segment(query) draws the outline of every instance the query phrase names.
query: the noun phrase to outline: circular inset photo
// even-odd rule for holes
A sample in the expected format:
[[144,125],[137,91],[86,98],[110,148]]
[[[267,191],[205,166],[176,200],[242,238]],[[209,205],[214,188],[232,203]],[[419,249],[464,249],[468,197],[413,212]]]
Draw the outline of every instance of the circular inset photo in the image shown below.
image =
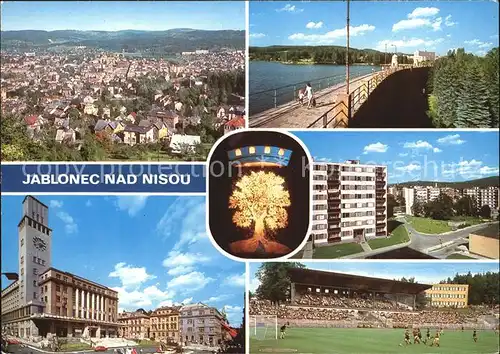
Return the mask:
[[304,243],[308,234],[310,219],[310,154],[296,137],[282,132],[259,130],[239,131],[224,138],[213,148],[209,161],[208,194],[208,225],[212,238],[223,252],[243,260],[252,259],[267,259],[283,257],[289,255]]

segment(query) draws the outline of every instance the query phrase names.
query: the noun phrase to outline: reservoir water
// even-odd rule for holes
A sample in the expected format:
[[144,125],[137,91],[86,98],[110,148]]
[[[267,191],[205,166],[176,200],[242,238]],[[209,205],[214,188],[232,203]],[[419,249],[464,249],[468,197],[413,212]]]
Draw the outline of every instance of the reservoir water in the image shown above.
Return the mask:
[[[274,62],[252,61],[249,67],[249,107],[250,115],[255,114],[274,107],[294,100],[297,96],[298,91],[306,86],[307,81],[311,83],[314,92],[337,84],[345,81],[346,66],[342,65],[303,65],[285,64]],[[350,65],[350,74],[351,78],[368,74],[373,71],[377,71],[382,69],[378,66],[360,65]]]

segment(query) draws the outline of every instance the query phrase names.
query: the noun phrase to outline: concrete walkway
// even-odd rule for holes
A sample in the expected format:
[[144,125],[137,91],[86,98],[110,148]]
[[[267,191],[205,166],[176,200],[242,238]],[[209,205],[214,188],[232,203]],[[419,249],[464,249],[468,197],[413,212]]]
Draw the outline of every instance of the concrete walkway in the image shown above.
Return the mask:
[[313,245],[311,241],[308,241],[304,247],[303,252],[302,258],[305,259],[312,259],[313,257]]
[[[337,100],[338,95],[345,92],[346,83],[341,83],[314,93],[317,103],[316,107],[308,109],[306,105],[301,105],[297,102],[293,101],[251,116],[249,118],[249,127],[272,128],[306,128],[315,121],[327,111],[332,108]],[[372,73],[350,80],[350,91],[353,91],[363,84],[364,81],[370,79],[381,72]],[[320,128],[322,121],[313,127]]]
[[368,252],[372,251],[371,247],[369,246],[368,242],[362,242],[361,244],[360,242],[361,248],[362,246],[364,252]]

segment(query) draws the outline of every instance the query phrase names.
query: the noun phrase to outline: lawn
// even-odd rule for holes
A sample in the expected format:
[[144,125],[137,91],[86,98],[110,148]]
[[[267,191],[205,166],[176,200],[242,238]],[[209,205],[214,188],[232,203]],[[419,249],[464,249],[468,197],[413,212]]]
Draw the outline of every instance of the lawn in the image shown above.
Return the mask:
[[475,258],[467,256],[462,254],[456,253],[455,253],[446,257],[446,259],[475,259]]
[[404,225],[400,225],[393,230],[389,237],[385,238],[380,238],[367,241],[369,245],[372,249],[376,249],[390,246],[410,241],[408,233]]
[[91,346],[85,343],[64,343],[66,344],[61,344],[59,351],[63,351],[67,352],[72,351],[76,351],[93,350]]
[[465,221],[469,226],[480,224],[486,222],[481,219],[476,217],[470,217],[466,216],[454,217],[450,220],[436,220],[429,218],[410,216],[406,216],[406,218],[416,231],[427,234],[439,234],[448,232],[453,231],[452,227],[448,225],[448,221],[449,222]]
[[[478,342],[474,343],[472,339],[472,331],[445,331],[440,340],[440,347],[432,347],[422,344],[414,344],[406,346],[399,346],[403,341],[404,329],[369,329],[327,328],[288,328],[284,340],[268,339],[275,333],[267,334],[267,339],[260,340],[253,336],[250,339],[250,353],[316,353],[321,354],[328,353],[385,354],[417,353],[464,354],[492,354],[498,352],[498,337],[494,331],[478,331]],[[432,336],[435,331],[431,330]]]
[[411,216],[407,216],[406,218],[415,230],[422,233],[429,234],[439,234],[447,232],[452,231],[452,228],[448,225],[448,221],[440,220],[436,220],[429,218]]
[[313,259],[328,259],[337,258],[345,256],[352,254],[363,252],[361,245],[354,243],[343,243],[345,244],[340,244],[329,246],[320,247],[316,247],[313,252]]

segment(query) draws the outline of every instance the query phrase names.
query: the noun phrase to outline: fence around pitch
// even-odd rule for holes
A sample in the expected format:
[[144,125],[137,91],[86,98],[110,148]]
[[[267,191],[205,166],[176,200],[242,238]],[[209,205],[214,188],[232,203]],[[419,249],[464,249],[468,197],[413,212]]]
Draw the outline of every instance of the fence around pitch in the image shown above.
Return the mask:
[[495,325],[490,325],[478,323],[453,324],[431,323],[399,323],[388,321],[386,323],[380,322],[361,320],[340,320],[336,321],[328,320],[296,320],[283,318],[279,321],[290,323],[290,327],[307,328],[386,328],[403,329],[407,327],[413,327],[436,329],[441,328],[444,330],[461,330],[463,325],[464,330],[470,330],[474,329],[481,330],[491,330],[495,329]]

